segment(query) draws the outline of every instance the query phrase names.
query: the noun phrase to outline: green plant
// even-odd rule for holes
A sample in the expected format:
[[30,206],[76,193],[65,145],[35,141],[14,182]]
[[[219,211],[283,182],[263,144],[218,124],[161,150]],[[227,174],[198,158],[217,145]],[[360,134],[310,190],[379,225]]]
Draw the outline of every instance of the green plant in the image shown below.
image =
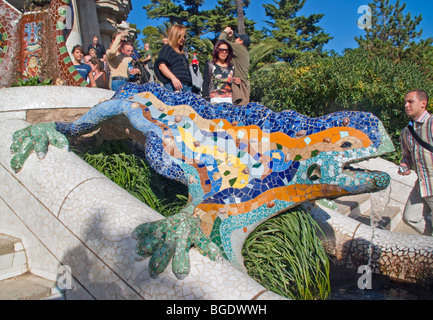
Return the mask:
[[80,157],[111,180],[156,211],[165,216],[169,216],[178,212],[186,205],[186,187],[180,183],[177,183],[159,176],[144,160],[131,153],[131,151],[123,142],[105,142],[96,150],[82,154],[78,153]]
[[46,79],[42,81],[40,79],[38,76],[34,76],[36,77],[31,77],[28,79],[24,79],[22,78],[18,79],[17,83],[11,85],[12,87],[27,86],[41,86],[50,85],[52,80],[50,79]]
[[[315,117],[341,110],[367,111],[376,115],[383,123],[385,128],[390,135],[399,155],[400,150],[399,140],[400,130],[406,126],[409,119],[405,113],[403,103],[405,94],[410,90],[420,87],[428,92],[433,92],[433,82],[428,80],[419,65],[409,62],[394,63],[391,59],[383,57],[370,57],[366,51],[361,49],[347,50],[343,56],[332,56],[322,57],[318,55],[307,53],[301,56],[292,64],[287,63],[278,65],[273,68],[264,68],[252,74],[251,81],[251,100],[260,102],[271,109],[278,112],[286,109],[290,109],[311,117]],[[433,108],[430,102],[429,109]]]
[[269,220],[258,227],[246,240],[243,248],[244,264],[250,276],[270,290],[283,296],[295,299],[326,299],[330,291],[329,268],[329,262],[328,257],[317,234],[320,230],[317,224],[308,213],[300,209],[296,208]]

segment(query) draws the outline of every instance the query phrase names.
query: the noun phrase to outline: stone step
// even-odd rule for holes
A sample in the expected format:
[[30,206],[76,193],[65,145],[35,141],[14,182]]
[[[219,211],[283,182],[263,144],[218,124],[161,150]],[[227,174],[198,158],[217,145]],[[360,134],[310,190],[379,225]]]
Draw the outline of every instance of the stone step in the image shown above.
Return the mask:
[[403,221],[401,220],[400,222],[396,224],[396,225],[392,231],[395,232],[410,234],[415,235],[419,235],[419,233],[414,230],[414,229],[409,226]]
[[56,285],[54,281],[48,280],[37,276],[27,272],[24,274],[17,277],[6,279],[0,281],[0,300],[37,300],[48,299],[55,294],[55,287]]
[[370,194],[358,194],[356,195],[352,195],[340,197],[333,200],[337,207],[336,207],[335,211],[339,213],[352,218],[356,218],[359,216],[363,215],[366,211],[370,209]]
[[391,220],[388,226],[387,225],[387,230],[394,231],[394,230],[399,223],[402,222],[402,208],[394,206],[390,206],[388,207],[393,209],[394,211],[392,215],[390,215]]
[[26,253],[22,244],[21,240],[11,236],[3,234],[0,234],[0,280],[2,280],[18,276],[23,274],[28,271],[28,267]]
[[[401,221],[401,211],[399,207],[393,206],[387,206],[381,216],[381,217],[376,218],[380,221],[377,221],[377,228],[383,229],[391,231],[396,224]],[[356,220],[361,222],[367,225],[371,225],[371,209],[368,209],[361,215],[355,218]]]
[[[358,195],[353,195],[341,197],[333,200],[332,203],[327,204],[327,206],[339,213],[368,225],[370,225],[370,210],[371,206],[369,194],[360,194]],[[410,234],[417,234],[414,230],[406,225],[402,220],[402,208],[395,206],[388,206],[382,215],[382,219],[378,224],[379,228],[395,232],[398,232]]]

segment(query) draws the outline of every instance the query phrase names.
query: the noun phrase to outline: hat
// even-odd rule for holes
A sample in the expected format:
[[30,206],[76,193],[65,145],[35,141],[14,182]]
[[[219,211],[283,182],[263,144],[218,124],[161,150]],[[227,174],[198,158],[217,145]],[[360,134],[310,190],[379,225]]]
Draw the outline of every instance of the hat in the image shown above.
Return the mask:
[[249,47],[250,43],[250,37],[246,34],[242,34],[234,33],[235,38],[240,38],[243,42],[246,47]]

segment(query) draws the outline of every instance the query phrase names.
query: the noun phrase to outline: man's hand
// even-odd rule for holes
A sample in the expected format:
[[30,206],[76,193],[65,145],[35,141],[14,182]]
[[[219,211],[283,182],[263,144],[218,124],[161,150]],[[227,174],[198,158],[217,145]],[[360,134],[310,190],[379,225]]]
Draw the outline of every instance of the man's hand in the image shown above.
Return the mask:
[[226,32],[230,38],[233,34],[233,31],[231,27],[226,27],[224,30],[224,32]]
[[119,36],[123,39],[121,40],[126,40],[129,36],[129,32],[125,31],[123,31],[119,33],[118,36]]
[[400,163],[400,165],[398,169],[398,174],[404,176],[411,174],[411,171],[405,163]]
[[233,77],[233,83],[239,85],[241,84],[241,79],[236,77]]
[[141,72],[139,68],[134,68],[128,71],[128,73],[132,75],[142,74],[141,73]]

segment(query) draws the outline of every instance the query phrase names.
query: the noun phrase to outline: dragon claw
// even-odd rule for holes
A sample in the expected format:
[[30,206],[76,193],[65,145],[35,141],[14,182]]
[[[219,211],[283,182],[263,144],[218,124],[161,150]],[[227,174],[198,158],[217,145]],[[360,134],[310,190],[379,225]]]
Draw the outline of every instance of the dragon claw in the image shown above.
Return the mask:
[[39,159],[43,159],[48,151],[48,145],[51,144],[61,149],[68,149],[68,140],[64,135],[57,131],[55,123],[51,122],[47,123],[43,123],[31,125],[15,132],[12,137],[13,142],[12,143],[10,149],[14,155],[11,160],[11,167],[17,172],[21,170],[26,160],[34,150]]
[[151,256],[149,263],[149,271],[152,278],[156,277],[166,269],[171,259],[172,261],[172,269],[177,279],[183,280],[188,274],[190,270],[189,250],[192,245],[197,246],[201,253],[213,260],[222,257],[220,249],[207,238],[200,229],[200,218],[194,216],[188,212],[181,212],[173,216],[155,222],[142,224],[135,228],[133,232],[133,238],[138,240],[136,249],[136,253],[142,256]]

